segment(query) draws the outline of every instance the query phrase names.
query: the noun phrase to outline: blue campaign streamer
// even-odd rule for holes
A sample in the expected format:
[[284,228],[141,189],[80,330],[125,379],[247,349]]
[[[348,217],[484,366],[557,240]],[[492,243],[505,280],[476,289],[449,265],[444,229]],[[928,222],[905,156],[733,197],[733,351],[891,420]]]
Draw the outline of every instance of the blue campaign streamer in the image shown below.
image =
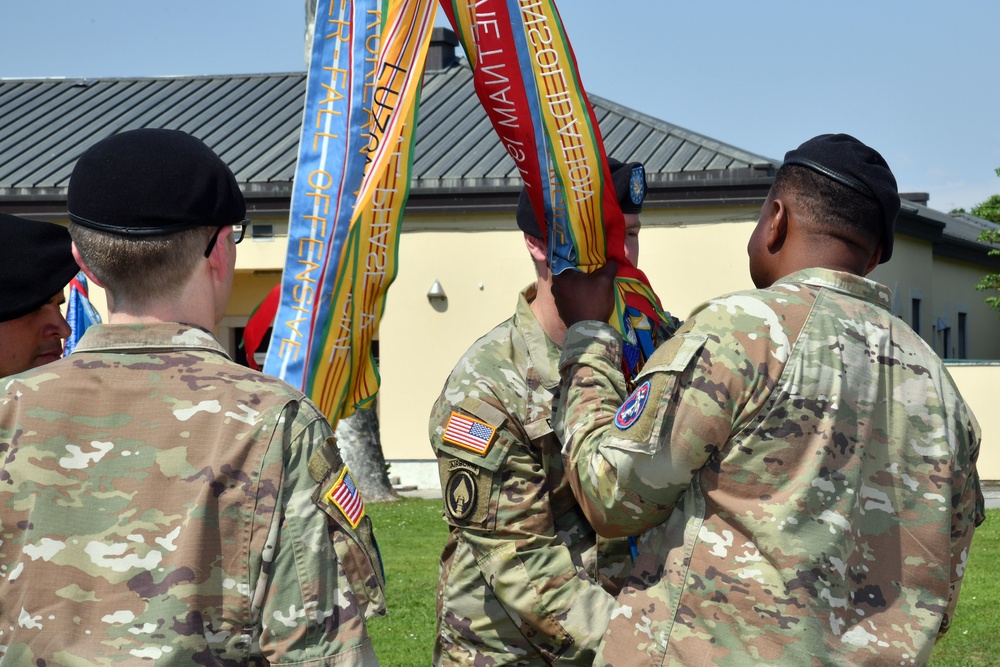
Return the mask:
[[87,329],[92,325],[101,322],[100,316],[89,300],[89,288],[85,274],[81,271],[76,276],[74,280],[70,282],[70,295],[68,303],[66,319],[71,329],[71,335],[65,340],[63,356],[67,356],[72,353]]
[[[340,262],[354,212],[357,194],[361,187],[370,153],[368,149],[370,137],[366,127],[371,118],[370,110],[374,89],[382,23],[381,11],[383,0],[352,0],[354,11],[354,35],[350,66],[351,78],[351,102],[347,111],[346,164],[337,202],[336,225],[336,242],[329,247],[331,251],[323,280],[322,300],[317,315],[315,328],[311,342],[305,390],[319,366],[328,362],[322,357],[326,336],[321,334],[332,319],[340,319],[348,314],[330,313],[333,293],[342,270]],[[366,107],[366,88],[368,88],[368,106]],[[343,0],[332,0],[337,6]],[[350,280],[351,276],[344,276],[344,280]]]
[[[513,39],[517,47],[517,55],[525,85],[525,90],[535,134],[547,233],[548,255],[548,263],[553,273],[558,274],[568,268],[576,268],[576,253],[568,233],[568,221],[565,207],[562,203],[563,196],[558,182],[553,179],[553,154],[551,145],[545,133],[538,87],[533,74],[533,68],[522,19],[512,26]],[[521,17],[519,0],[507,0],[508,10],[513,22],[513,17]]]
[[[282,280],[281,297],[263,370],[304,390],[315,363],[315,350],[322,341],[319,335],[330,316],[330,302],[351,217],[355,193],[360,186],[366,158],[361,149],[367,142],[360,129],[368,117],[361,109],[365,83],[366,27],[378,13],[378,0],[355,0],[350,4],[336,0],[319,0],[307,82],[302,129],[290,208],[288,246]],[[347,42],[353,29],[352,49],[337,48]]]

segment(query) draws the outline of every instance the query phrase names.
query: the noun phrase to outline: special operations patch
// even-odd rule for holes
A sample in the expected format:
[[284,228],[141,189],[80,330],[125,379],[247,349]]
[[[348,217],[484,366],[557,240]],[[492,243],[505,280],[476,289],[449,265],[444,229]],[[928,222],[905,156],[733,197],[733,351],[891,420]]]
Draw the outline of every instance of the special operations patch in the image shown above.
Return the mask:
[[442,435],[442,441],[453,444],[481,455],[485,455],[490,447],[497,429],[483,421],[452,411],[445,429]]
[[650,382],[647,380],[634,391],[618,410],[615,417],[615,424],[619,429],[624,430],[632,426],[641,415],[646,404],[650,393]]
[[476,475],[469,469],[463,467],[452,470],[448,478],[444,495],[447,508],[452,517],[459,520],[467,518],[474,510],[477,504],[478,491]]

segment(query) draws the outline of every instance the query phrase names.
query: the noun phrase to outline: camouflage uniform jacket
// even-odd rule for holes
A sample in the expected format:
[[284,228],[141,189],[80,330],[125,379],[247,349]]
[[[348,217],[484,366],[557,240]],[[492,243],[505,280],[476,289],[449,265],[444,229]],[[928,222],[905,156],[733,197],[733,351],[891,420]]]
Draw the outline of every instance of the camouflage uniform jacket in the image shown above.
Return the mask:
[[599,546],[564,477],[561,453],[550,424],[551,404],[558,379],[559,349],[546,335],[528,305],[535,291],[529,287],[520,297],[515,315],[475,343],[456,365],[432,411],[429,428],[431,443],[439,462],[445,509],[450,532],[443,554],[438,593],[438,627],[433,660],[437,665],[505,665],[590,664],[631,559],[625,540],[603,540]]
[[211,334],[181,324],[119,325],[92,326],[70,357],[0,382],[0,665],[101,665],[378,665],[364,624],[367,616],[384,611],[380,564],[367,516],[361,520],[341,495],[350,484],[327,420],[303,395],[286,384],[234,363]]
[[925,664],[938,634],[946,631],[953,616],[974,528],[983,518],[976,464],[980,440],[978,426],[940,360],[917,335],[889,311],[889,290],[864,278],[817,268],[794,273],[767,289],[729,295],[703,304],[676,334],[647,361],[634,392],[626,399],[616,363],[619,341],[611,329],[591,322],[570,327],[561,364],[564,400],[557,403],[557,432],[564,437],[570,478],[590,519],[601,534],[643,534],[634,568],[618,600],[596,665],[888,664]]

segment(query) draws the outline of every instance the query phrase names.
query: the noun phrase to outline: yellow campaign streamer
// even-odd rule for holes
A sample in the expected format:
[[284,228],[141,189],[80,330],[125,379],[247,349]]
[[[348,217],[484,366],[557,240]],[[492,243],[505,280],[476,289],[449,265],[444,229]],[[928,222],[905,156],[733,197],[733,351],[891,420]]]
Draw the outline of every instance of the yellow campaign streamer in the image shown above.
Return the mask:
[[554,170],[560,185],[574,243],[581,254],[576,265],[587,272],[597,269],[606,262],[606,253],[602,199],[602,157],[599,151],[597,139],[590,128],[589,105],[576,78],[575,66],[552,3],[522,3],[520,7],[530,62],[542,109],[543,130],[550,144],[550,168]]
[[350,415],[357,405],[369,400],[378,389],[379,377],[371,356],[371,348],[384,308],[385,293],[396,275],[399,226],[408,196],[419,92],[437,3],[432,0],[393,0],[383,3],[382,28],[377,44],[370,44],[364,101],[369,117],[365,127],[369,139],[365,151],[369,160],[356,199],[347,241],[341,260],[341,270],[331,297],[330,317],[327,323],[322,358],[310,385],[309,395],[328,417],[338,418]]
[[402,127],[417,99],[437,6],[436,0],[393,0],[389,4],[384,23],[386,27],[383,33],[376,70],[377,76],[371,113],[368,151],[370,160],[358,196],[353,221],[370,205],[373,188],[382,178],[397,148],[397,141],[403,132]]
[[[370,351],[383,312],[387,289],[396,276],[400,225],[409,189],[409,166],[412,162],[413,136],[416,126],[416,103],[410,107],[407,121],[403,126],[403,134],[397,141],[397,150],[390,154],[389,162],[373,192],[372,205],[366,208],[360,219],[361,237],[368,241],[360,245],[358,258],[353,262],[355,267],[352,330],[354,341],[352,349],[359,351]],[[370,352],[355,360],[347,406],[361,404],[372,397],[378,389],[379,377]]]

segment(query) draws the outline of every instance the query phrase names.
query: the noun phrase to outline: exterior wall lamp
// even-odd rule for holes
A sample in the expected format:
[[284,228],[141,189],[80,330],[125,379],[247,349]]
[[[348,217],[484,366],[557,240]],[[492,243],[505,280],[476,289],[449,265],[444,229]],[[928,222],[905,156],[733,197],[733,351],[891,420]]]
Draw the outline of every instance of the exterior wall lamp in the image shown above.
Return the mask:
[[427,293],[427,298],[430,303],[441,303],[447,301],[447,296],[439,280],[435,279]]

